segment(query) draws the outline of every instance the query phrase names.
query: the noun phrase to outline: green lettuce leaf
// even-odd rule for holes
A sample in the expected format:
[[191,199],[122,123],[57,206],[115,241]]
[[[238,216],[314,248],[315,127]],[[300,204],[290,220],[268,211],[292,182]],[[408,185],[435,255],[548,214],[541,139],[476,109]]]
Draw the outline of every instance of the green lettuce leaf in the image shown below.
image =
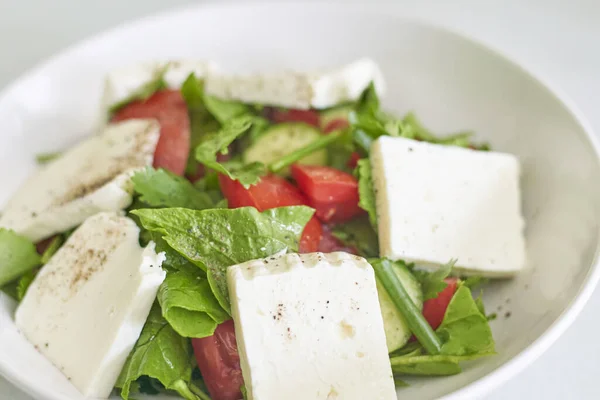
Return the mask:
[[12,281],[41,264],[41,257],[37,252],[34,244],[26,238],[17,234],[11,230],[0,228],[0,287]]
[[167,85],[164,79],[164,75],[167,69],[165,68],[159,71],[153,79],[142,86],[128,97],[123,100],[116,103],[110,106],[108,111],[110,116],[130,103],[134,101],[142,101],[146,100],[159,90],[166,89]]
[[212,115],[217,120],[222,124],[224,124],[230,120],[244,115],[251,114],[251,110],[250,107],[240,102],[222,100],[204,93],[204,103],[207,109]]
[[423,292],[423,301],[435,298],[447,287],[447,283],[444,281],[451,273],[456,260],[451,260],[451,261],[432,272],[422,270],[412,269],[412,273],[420,282]]
[[377,224],[376,201],[372,178],[371,165],[369,159],[360,159],[357,166],[359,193],[359,206],[368,213],[370,222],[375,229],[377,229]]
[[267,210],[261,213],[252,207],[233,209],[214,209],[199,211],[179,208],[167,209],[143,209],[132,211],[140,220],[145,229],[163,234],[168,245],[196,265],[206,271],[210,286],[221,307],[230,312],[229,296],[226,279],[226,270],[229,266],[255,259],[266,257],[285,249],[297,251],[300,236],[306,224],[312,216],[314,209],[302,206],[294,206]]
[[257,183],[262,175],[268,172],[264,164],[256,162],[244,166],[239,163],[219,163],[217,160],[217,153],[226,154],[231,143],[249,130],[253,123],[253,118],[249,116],[245,116],[230,120],[224,124],[220,131],[209,135],[196,148],[195,152],[197,161],[209,168],[211,168],[218,172],[228,175],[232,179],[239,180],[242,185],[247,188],[251,185]]
[[441,325],[436,331],[444,343],[442,347],[442,354],[460,356],[486,355],[495,353],[495,345],[490,327],[485,315],[481,313],[471,293],[470,289],[465,286],[459,286],[449,305]]
[[364,217],[355,218],[345,223],[335,225],[332,232],[335,237],[347,246],[354,247],[358,250],[360,255],[367,258],[379,257],[379,250],[378,237],[371,224],[368,217]]
[[157,298],[161,306],[163,316],[177,333],[185,337],[200,338],[212,335],[217,325],[229,319],[229,315],[221,308],[211,289],[205,271],[188,262],[183,266],[179,266],[177,270],[169,270],[166,278],[159,289]]
[[140,200],[152,207],[180,207],[194,209],[201,209],[212,208],[214,204],[210,196],[206,193],[202,192],[197,189],[187,180],[162,169],[158,170],[148,167],[136,173],[132,178],[134,189],[140,196]]
[[146,376],[157,379],[167,389],[176,391],[186,400],[196,400],[200,398],[192,392],[189,385],[191,378],[194,361],[189,340],[178,335],[162,316],[160,306],[156,302],[151,310],[140,336],[134,348],[129,355],[115,386],[122,389],[121,394],[122,398],[128,400],[132,383],[142,376]]
[[[218,131],[220,126],[219,122],[215,119],[207,109],[204,103],[204,98],[203,81],[196,78],[192,72],[182,85],[181,90],[182,95],[187,104],[190,120],[191,148],[194,149],[198,146],[207,134]],[[198,172],[199,162],[195,159],[195,155],[191,151],[186,168],[186,174],[193,176]]]

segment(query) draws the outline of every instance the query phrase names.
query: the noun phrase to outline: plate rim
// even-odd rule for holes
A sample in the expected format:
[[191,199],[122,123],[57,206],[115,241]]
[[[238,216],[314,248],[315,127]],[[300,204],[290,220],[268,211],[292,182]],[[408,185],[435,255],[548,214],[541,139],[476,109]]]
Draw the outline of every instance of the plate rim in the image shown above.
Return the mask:
[[[13,79],[0,90],[0,105],[27,80],[64,58],[84,47],[91,46],[109,36],[122,35],[127,31],[156,23],[160,20],[172,19],[188,12],[200,12],[204,10],[224,12],[228,9],[267,7],[283,8],[304,7],[325,7],[352,12],[368,13],[374,16],[387,15],[407,23],[443,33],[469,43],[516,68],[562,105],[581,129],[577,134],[585,138],[596,157],[596,161],[600,170],[600,139],[583,113],[567,93],[538,71],[531,70],[515,58],[493,44],[478,38],[467,32],[424,18],[403,14],[401,9],[389,4],[379,4],[376,8],[364,3],[356,3],[344,4],[329,0],[323,2],[306,4],[298,0],[274,3],[267,0],[257,1],[253,0],[246,2],[221,2],[194,3],[154,12],[125,20],[74,42],[48,57],[42,59]],[[458,400],[468,398],[478,398],[488,393],[509,380],[530,365],[546,351],[573,323],[589,300],[600,279],[600,242],[596,246],[594,257],[584,280],[577,293],[566,306],[564,310],[545,331],[514,357],[482,377],[440,398],[444,400]],[[20,390],[38,398],[50,398],[47,393],[41,392],[34,386],[27,385],[21,378],[21,373],[10,368],[10,363],[0,359],[0,375]],[[53,393],[52,400],[69,400],[58,393]],[[0,299],[4,294],[0,293]]]

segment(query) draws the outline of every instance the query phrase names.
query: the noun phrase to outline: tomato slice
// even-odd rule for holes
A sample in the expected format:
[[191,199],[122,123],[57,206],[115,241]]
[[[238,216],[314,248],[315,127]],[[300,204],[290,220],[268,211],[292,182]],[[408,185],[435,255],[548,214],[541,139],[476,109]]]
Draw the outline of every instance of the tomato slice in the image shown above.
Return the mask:
[[347,173],[331,167],[321,166],[310,166],[294,164],[291,168],[292,175],[301,191],[309,198],[309,205],[315,208],[317,217],[324,222],[346,222],[364,211],[358,205],[359,200],[358,187],[358,182],[355,177]]
[[447,283],[447,287],[439,293],[437,297],[432,299],[426,300],[423,304],[423,309],[422,314],[434,330],[440,326],[442,322],[449,304],[456,291],[458,282],[458,278],[448,278],[444,280]]
[[190,149],[190,125],[187,106],[179,90],[162,90],[155,93],[144,101],[133,101],[115,113],[112,119],[113,122],[141,118],[151,118],[159,121],[161,128],[160,135],[154,155],[154,167],[166,169],[178,175],[184,175]]
[[332,121],[328,122],[324,129],[324,133],[331,133],[331,132],[349,127],[349,124],[347,120],[342,118],[337,118],[339,119],[330,120]]
[[[283,178],[275,175],[268,175],[261,178],[260,182],[245,189],[238,181],[232,180],[225,175],[219,174],[220,188],[228,202],[229,208],[237,208],[247,206],[251,206],[257,208],[260,212],[270,209],[280,207],[298,205],[308,205],[308,201],[295,186]],[[306,225],[299,244],[299,251],[303,253],[317,251],[318,246],[321,239],[321,224],[314,216]]]
[[320,117],[317,111],[313,110],[284,109],[269,108],[267,112],[268,119],[275,123],[294,122],[302,122],[316,127],[320,127]]
[[242,398],[240,389],[243,383],[243,378],[240,365],[240,358],[238,353],[233,320],[228,320],[218,326],[212,336],[199,339],[192,339],[192,344],[197,362],[203,378],[212,399],[215,400],[238,400]]

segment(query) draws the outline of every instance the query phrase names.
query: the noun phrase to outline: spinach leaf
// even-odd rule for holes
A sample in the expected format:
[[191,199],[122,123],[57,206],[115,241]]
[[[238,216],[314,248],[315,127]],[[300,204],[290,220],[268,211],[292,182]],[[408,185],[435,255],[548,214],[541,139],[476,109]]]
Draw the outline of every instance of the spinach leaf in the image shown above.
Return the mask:
[[357,169],[358,175],[359,201],[359,206],[368,213],[370,221],[374,229],[377,229],[376,199],[373,184],[371,165],[369,159],[362,159],[358,161]]
[[229,313],[230,307],[226,279],[226,270],[229,266],[255,259],[266,257],[285,249],[297,252],[299,237],[314,211],[310,207],[294,206],[267,210],[261,213],[252,207],[232,209],[214,209],[199,211],[179,208],[165,209],[140,209],[131,212],[139,217],[142,225],[148,230],[161,233],[168,245],[196,265],[206,271],[210,286],[220,305]]
[[215,205],[209,195],[198,190],[187,180],[162,169],[156,170],[150,167],[135,173],[132,178],[134,189],[140,196],[140,200],[152,207],[180,207],[194,209],[203,209],[210,208]]
[[204,271],[189,262],[175,270],[168,271],[166,279],[159,289],[157,298],[161,306],[163,316],[178,334],[185,337],[200,338],[212,335],[217,325],[229,319],[229,315],[222,309],[213,294]]
[[358,250],[360,255],[367,258],[379,257],[379,248],[378,237],[369,221],[368,217],[363,217],[355,218],[345,223],[335,225],[332,232],[335,237],[347,246],[354,247]]
[[420,282],[423,292],[423,301],[435,298],[447,287],[447,283],[443,280],[449,276],[456,261],[457,260],[451,260],[451,261],[432,272],[422,270],[412,269],[412,273]]
[[253,123],[253,118],[248,116],[244,116],[230,120],[224,124],[220,131],[209,135],[197,146],[195,152],[197,161],[216,171],[227,175],[232,179],[239,180],[242,185],[247,188],[251,185],[257,183],[262,175],[266,173],[266,167],[261,163],[255,162],[245,166],[238,163],[222,164],[217,161],[217,153],[226,154],[231,143],[250,129]]
[[34,244],[26,238],[17,234],[13,231],[4,228],[0,228],[0,286],[1,286],[17,278],[41,264],[41,257],[37,252]]
[[122,371],[116,382],[116,387],[122,389],[121,394],[123,399],[128,400],[132,383],[142,376],[146,376],[157,379],[167,389],[177,391],[184,399],[193,400],[199,399],[190,389],[189,384],[191,379],[193,360],[192,350],[189,340],[178,335],[162,316],[160,306],[156,302],[151,310],[140,336],[134,348],[129,355]]

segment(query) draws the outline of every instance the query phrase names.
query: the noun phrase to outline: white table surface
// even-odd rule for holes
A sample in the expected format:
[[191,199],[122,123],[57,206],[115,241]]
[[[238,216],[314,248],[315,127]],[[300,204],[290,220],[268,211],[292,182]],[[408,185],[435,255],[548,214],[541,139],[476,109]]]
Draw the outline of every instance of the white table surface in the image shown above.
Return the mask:
[[[434,21],[457,30],[469,33],[515,59],[539,76],[559,87],[571,97],[588,118],[596,132],[600,133],[600,2],[592,0],[585,1],[537,0],[464,0],[444,1],[422,0],[418,1],[396,0],[394,4],[402,14]],[[76,41],[133,18],[169,8],[199,2],[190,0],[86,0],[0,0],[0,88],[38,62]],[[600,399],[600,341],[597,337],[600,329],[597,313],[600,308],[600,290],[597,290],[583,312],[572,326],[549,351],[519,375],[485,398],[494,400],[517,399]],[[0,377],[0,399],[27,400],[32,399]]]

